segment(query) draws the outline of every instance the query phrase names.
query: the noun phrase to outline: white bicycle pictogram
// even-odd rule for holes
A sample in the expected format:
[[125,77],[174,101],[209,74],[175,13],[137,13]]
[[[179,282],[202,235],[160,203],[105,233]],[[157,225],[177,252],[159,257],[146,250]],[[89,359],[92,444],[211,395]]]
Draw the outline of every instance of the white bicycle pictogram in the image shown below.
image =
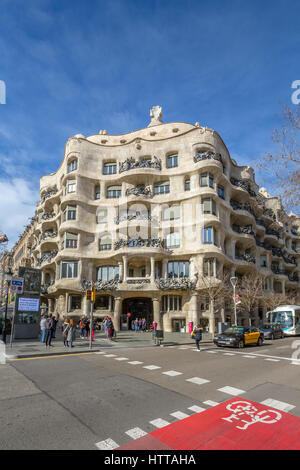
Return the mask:
[[[222,419],[231,423],[235,421],[240,421],[245,423],[243,427],[239,426],[236,426],[237,429],[245,430],[251,425],[256,423],[273,424],[277,422],[281,419],[282,415],[278,411],[268,409],[260,411],[254,406],[250,403],[245,401],[237,401],[230,404],[225,408],[232,412],[231,416]],[[247,419],[242,419],[242,417],[247,418]],[[249,421],[250,417],[251,421]]]

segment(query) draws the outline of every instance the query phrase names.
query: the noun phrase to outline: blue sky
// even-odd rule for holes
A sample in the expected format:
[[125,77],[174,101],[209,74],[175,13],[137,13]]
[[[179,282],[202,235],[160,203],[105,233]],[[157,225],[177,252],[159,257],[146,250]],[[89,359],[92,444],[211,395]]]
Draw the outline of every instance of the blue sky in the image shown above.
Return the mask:
[[[154,104],[163,106],[163,121],[187,121],[217,129],[238,164],[252,164],[259,155],[272,149],[271,134],[273,129],[280,124],[280,103],[291,105],[291,83],[299,78],[300,3],[292,1],[254,1],[162,0],[158,1],[126,0],[0,0],[0,79],[6,82],[6,105],[0,105],[0,228],[14,242],[33,212],[39,197],[39,177],[56,170],[60,164],[67,138],[78,133],[90,135],[105,129],[113,135],[148,126],[150,109]],[[268,188],[265,176],[257,174],[257,181]]]

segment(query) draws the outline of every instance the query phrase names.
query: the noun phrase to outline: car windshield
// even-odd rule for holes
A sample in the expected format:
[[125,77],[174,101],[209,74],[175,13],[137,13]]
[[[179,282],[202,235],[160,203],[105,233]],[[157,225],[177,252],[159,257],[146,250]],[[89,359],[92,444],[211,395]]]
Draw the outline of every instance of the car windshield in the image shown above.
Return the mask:
[[235,334],[240,333],[244,331],[244,328],[242,327],[229,327],[231,328],[227,328],[224,332],[224,334]]

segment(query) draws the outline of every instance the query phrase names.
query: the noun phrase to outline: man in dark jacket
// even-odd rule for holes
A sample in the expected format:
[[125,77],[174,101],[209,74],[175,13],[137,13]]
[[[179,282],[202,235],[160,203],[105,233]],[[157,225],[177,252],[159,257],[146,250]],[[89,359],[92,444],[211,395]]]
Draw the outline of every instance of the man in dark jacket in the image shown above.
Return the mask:
[[46,322],[46,337],[45,342],[46,348],[51,346],[52,333],[54,328],[54,321],[52,315],[53,314],[50,314]]
[[193,333],[194,334],[193,336],[195,340],[196,346],[198,351],[200,351],[199,343],[202,339],[202,329],[200,328],[200,324],[199,324],[194,328]]

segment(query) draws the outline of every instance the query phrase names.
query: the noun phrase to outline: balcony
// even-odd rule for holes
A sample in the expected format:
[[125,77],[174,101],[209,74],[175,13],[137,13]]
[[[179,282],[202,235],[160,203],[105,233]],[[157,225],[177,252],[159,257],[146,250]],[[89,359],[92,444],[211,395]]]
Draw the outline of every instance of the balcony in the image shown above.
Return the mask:
[[137,212],[133,214],[125,214],[114,219],[115,224],[118,225],[123,222],[129,222],[133,220],[149,221],[151,222],[158,223],[158,218],[150,215],[149,213],[136,211]]
[[186,277],[178,278],[167,278],[169,279],[162,278],[158,279],[155,281],[158,289],[165,291],[172,290],[195,290],[197,283],[198,279],[198,275],[196,274],[195,278],[193,279],[192,280]]
[[207,151],[203,152],[197,152],[195,156],[194,157],[194,162],[196,163],[200,161],[213,159],[218,161],[222,163],[222,158],[221,154],[217,154],[213,152]]
[[248,203],[241,203],[237,201],[233,200],[230,200],[230,204],[234,211],[235,210],[243,210],[247,211],[254,216],[255,215],[253,210],[250,204]]
[[90,289],[91,290],[94,286],[96,290],[96,291],[117,290],[118,288],[119,280],[117,279],[108,280],[104,281],[100,280],[95,281],[88,281],[84,279],[81,282],[81,284],[82,290],[86,290]]
[[48,293],[48,289],[53,285],[54,285],[55,280],[48,282],[50,283],[45,283],[41,285],[41,292],[42,294],[46,294]]
[[153,198],[153,194],[150,187],[147,187],[143,184],[141,184],[131,189],[127,189],[125,195],[128,196],[132,195],[135,196],[139,197],[140,196],[148,198]]
[[44,262],[51,263],[52,259],[57,256],[58,251],[56,250],[51,250],[53,251],[43,253],[43,255],[39,258],[37,258],[36,263],[36,264],[38,267],[42,265]]
[[297,282],[299,281],[299,277],[297,273],[292,273],[294,274],[290,274],[289,273],[288,278],[291,282]]
[[165,244],[164,240],[155,238],[151,238],[143,239],[139,237],[140,238],[134,239],[129,239],[127,240],[123,239],[119,240],[114,243],[114,250],[118,250],[121,248],[140,248],[144,247],[157,248],[161,248],[165,249]]
[[257,194],[251,188],[251,183],[247,180],[239,179],[232,177],[230,179],[231,184],[238,187],[243,189],[246,190],[251,197],[255,197],[256,199]]
[[238,233],[251,235],[255,235],[253,229],[252,230],[252,225],[244,226],[238,226],[234,224],[232,226],[232,230]]
[[41,216],[41,220],[48,220],[53,218],[57,215],[53,212],[46,212]]
[[266,235],[270,235],[278,237],[277,238],[277,239],[281,238],[281,233],[278,231],[274,229],[267,228],[266,231]]
[[289,275],[289,271],[288,271],[284,269],[280,269],[279,266],[275,265],[271,265],[271,269],[274,274],[283,275],[288,276]]
[[57,193],[58,191],[58,189],[54,188],[52,189],[50,189],[45,193],[43,195],[41,198],[41,199],[40,203],[43,204],[46,200],[47,199],[51,197]]
[[120,162],[119,165],[119,173],[120,173],[134,169],[155,169],[160,170],[162,169],[161,160],[159,159],[155,156],[150,160],[151,159],[143,159],[136,161],[132,159],[127,158],[124,162]]
[[242,253],[236,253],[235,256],[235,258],[239,260],[244,261],[255,264],[256,263],[256,259],[253,255],[246,253],[240,254]]

